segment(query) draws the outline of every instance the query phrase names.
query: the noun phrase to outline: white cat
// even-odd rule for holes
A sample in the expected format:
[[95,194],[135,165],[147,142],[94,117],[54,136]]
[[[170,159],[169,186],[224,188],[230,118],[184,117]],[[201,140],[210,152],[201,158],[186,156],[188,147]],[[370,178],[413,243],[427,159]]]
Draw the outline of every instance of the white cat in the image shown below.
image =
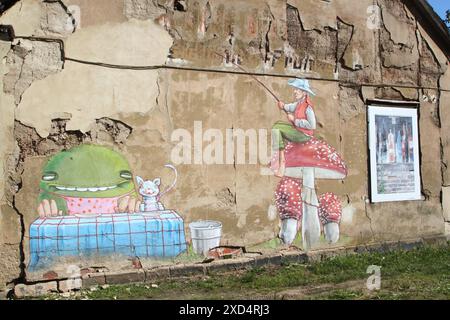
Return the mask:
[[153,180],[148,180],[146,181],[137,175],[136,178],[139,188],[139,194],[141,194],[143,198],[143,202],[140,207],[140,211],[150,211],[165,210],[164,205],[160,202],[160,198],[174,187],[177,181],[178,174],[176,168],[169,164],[167,164],[164,166],[174,170],[175,178],[171,186],[169,186],[165,191],[161,192],[160,191],[161,178],[157,178]]

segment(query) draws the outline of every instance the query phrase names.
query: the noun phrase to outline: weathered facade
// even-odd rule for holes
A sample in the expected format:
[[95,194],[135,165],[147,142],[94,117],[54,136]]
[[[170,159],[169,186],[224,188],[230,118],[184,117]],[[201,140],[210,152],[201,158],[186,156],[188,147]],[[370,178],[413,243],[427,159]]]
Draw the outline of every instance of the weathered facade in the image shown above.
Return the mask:
[[[107,146],[125,156],[134,174],[148,179],[158,177],[168,186],[173,174],[163,166],[172,162],[178,141],[172,136],[178,128],[192,134],[190,163],[177,163],[178,179],[173,190],[161,200],[167,208],[174,208],[184,220],[186,238],[190,239],[189,222],[202,219],[217,220],[223,224],[221,244],[248,246],[269,242],[278,236],[280,221],[269,214],[279,177],[262,174],[267,165],[261,157],[251,161],[251,142],[270,147],[260,136],[248,139],[245,162],[223,151],[223,164],[204,158],[211,138],[195,137],[195,130],[218,129],[225,137],[227,130],[270,130],[274,122],[285,118],[271,95],[247,73],[251,73],[271,88],[282,101],[291,102],[292,91],[286,83],[290,78],[307,78],[316,94],[312,99],[317,120],[316,136],[335,148],[346,164],[347,172],[344,180],[316,180],[317,193],[333,192],[342,202],[341,239],[328,247],[448,235],[450,216],[450,74],[448,54],[408,5],[399,0],[244,0],[64,0],[56,1],[22,0],[2,14],[0,24],[13,26],[15,38],[0,40],[0,53],[2,57],[0,139],[0,290],[10,283],[40,278],[27,270],[30,259],[30,227],[37,218],[42,171],[49,159],[61,151],[85,144]],[[406,102],[417,109],[419,117],[421,200],[375,203],[370,202],[370,172],[368,142],[367,105],[378,100]]]

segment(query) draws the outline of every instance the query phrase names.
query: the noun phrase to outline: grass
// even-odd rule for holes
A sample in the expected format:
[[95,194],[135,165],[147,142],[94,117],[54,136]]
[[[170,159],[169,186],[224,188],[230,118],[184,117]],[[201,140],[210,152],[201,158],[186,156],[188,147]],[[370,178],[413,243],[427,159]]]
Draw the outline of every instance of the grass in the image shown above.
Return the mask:
[[[72,298],[80,299],[245,299],[258,297],[263,298],[274,298],[275,294],[287,290],[300,290],[299,299],[450,299],[450,249],[446,247],[436,248],[430,246],[408,251],[395,251],[387,253],[368,253],[337,257],[326,261],[303,265],[294,264],[277,267],[267,267],[255,269],[234,274],[221,274],[213,275],[199,279],[171,280],[155,284],[118,285],[92,291],[85,289]],[[366,273],[369,265],[376,265],[381,267],[381,290],[368,291],[365,286],[366,280],[371,275]],[[46,296],[45,299],[62,298],[59,296]],[[320,290],[321,286],[326,289]]]

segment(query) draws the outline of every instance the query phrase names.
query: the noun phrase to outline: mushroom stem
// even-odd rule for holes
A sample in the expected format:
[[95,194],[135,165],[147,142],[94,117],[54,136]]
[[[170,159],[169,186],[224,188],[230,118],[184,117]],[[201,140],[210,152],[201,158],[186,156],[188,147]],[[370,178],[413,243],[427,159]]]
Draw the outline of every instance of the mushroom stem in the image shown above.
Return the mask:
[[279,236],[285,245],[291,245],[295,239],[297,233],[298,225],[298,221],[295,219],[291,219],[287,218],[289,219],[283,219],[281,222],[281,228]]
[[335,222],[330,222],[324,225],[324,231],[325,239],[330,243],[336,243],[339,239],[339,224]]
[[303,168],[303,183],[302,198],[303,204],[302,227],[302,238],[304,250],[308,250],[318,242],[320,238],[320,222],[318,214],[318,200],[315,189],[315,179],[314,168]]

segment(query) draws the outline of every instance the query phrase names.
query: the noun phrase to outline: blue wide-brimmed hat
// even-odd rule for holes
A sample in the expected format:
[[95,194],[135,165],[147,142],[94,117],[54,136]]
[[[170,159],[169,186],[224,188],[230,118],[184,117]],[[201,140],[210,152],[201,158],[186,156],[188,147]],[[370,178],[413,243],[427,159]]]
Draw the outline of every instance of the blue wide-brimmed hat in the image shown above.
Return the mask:
[[304,79],[299,79],[298,78],[294,79],[288,80],[288,84],[296,88],[307,92],[314,96],[315,96],[315,94],[311,89],[309,85],[309,81]]

